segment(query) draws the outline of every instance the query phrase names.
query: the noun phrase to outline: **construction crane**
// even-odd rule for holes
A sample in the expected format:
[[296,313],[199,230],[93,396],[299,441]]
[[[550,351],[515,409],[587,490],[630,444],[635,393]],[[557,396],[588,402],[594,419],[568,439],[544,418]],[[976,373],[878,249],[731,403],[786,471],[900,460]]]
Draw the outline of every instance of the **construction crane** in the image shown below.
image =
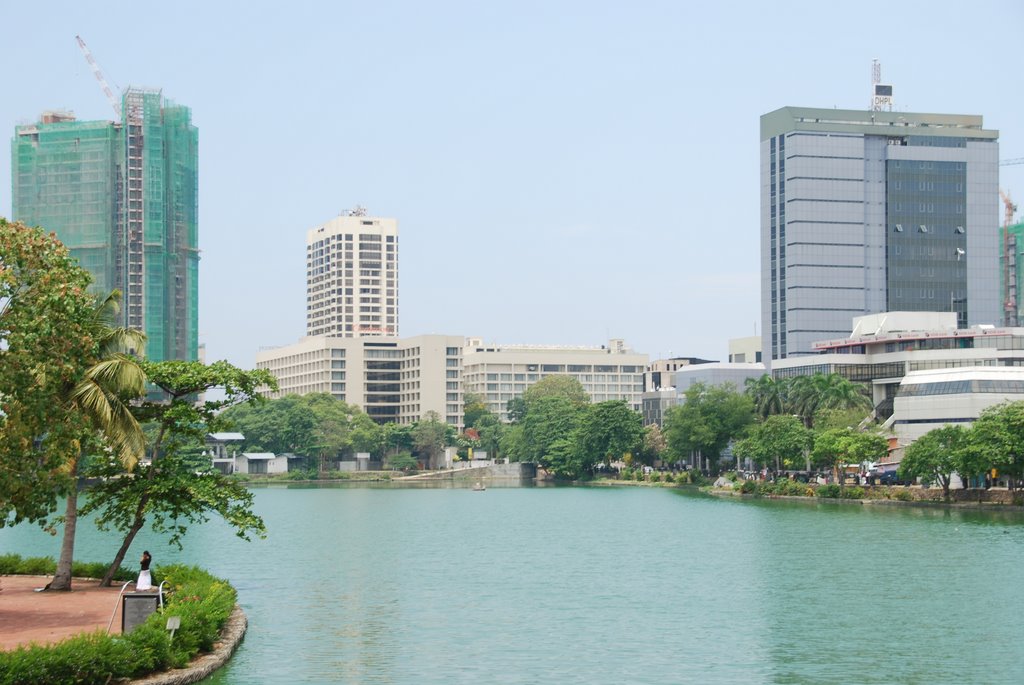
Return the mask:
[[1004,228],[1010,227],[1013,223],[1014,215],[1018,208],[1016,204],[1013,203],[1008,193],[1000,188],[999,192],[1003,202],[1005,210],[1004,215]]
[[1005,297],[1004,306],[1004,317],[1006,325],[1018,325],[1017,314],[1017,298],[1016,287],[1018,266],[1016,262],[1016,237],[1012,235],[1010,231],[1017,208],[1006,191],[998,189],[1005,207],[1003,231],[1003,253],[1002,257],[1004,292]]
[[75,38],[103,91],[114,111],[116,116],[116,120],[121,121],[121,105],[119,100],[114,94],[104,77],[99,67],[92,54],[81,37],[76,34]]

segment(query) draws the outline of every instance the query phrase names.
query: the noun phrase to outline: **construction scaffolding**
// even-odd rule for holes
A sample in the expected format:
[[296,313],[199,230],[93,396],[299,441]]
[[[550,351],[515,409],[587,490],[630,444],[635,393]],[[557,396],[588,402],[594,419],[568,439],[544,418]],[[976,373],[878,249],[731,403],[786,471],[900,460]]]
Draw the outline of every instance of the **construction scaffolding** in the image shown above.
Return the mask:
[[159,90],[128,89],[122,94],[121,122],[78,122],[69,112],[45,112],[37,124],[17,127],[12,145],[13,218],[51,230],[68,246],[81,265],[93,275],[95,289],[102,294],[118,288],[123,294],[123,324],[147,334],[147,356],[153,360],[198,358],[198,132],[191,122],[191,110],[164,100]]

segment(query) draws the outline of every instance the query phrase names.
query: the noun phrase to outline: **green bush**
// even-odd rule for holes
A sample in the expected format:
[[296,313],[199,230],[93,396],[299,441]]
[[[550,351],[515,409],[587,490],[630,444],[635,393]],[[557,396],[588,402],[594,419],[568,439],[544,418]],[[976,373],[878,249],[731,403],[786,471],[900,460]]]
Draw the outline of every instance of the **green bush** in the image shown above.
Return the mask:
[[[56,561],[48,557],[37,557],[23,558],[17,554],[0,555],[0,575],[53,575],[56,571]],[[108,565],[101,562],[76,562],[72,566],[72,576],[78,578],[101,578],[106,572]],[[114,580],[128,581],[136,578],[136,571],[122,566],[114,575]]]
[[854,486],[846,488],[841,495],[845,499],[863,499],[865,494],[864,488],[860,486]]
[[900,501],[908,502],[913,500],[912,494],[908,490],[900,488],[902,489],[895,489],[891,490],[891,495],[893,499]]
[[[75,561],[72,566],[72,576],[79,578],[102,578],[110,565],[102,562],[79,562]],[[114,581],[128,581],[137,579],[137,571],[122,565],[115,573],[113,577]]]
[[[75,637],[51,646],[34,645],[0,653],[0,685],[25,685],[41,683],[56,685],[90,685],[137,677],[167,668],[184,666],[200,651],[210,651],[235,604],[236,592],[230,585],[195,567],[174,565],[159,568],[159,573],[166,581],[167,592],[164,610],[153,614],[130,634],[109,636],[100,631]],[[167,616],[181,616],[181,624],[172,643],[165,628]],[[0,563],[7,563],[9,555],[4,555]]]
[[55,572],[56,568],[56,563],[52,558],[46,557],[29,557],[24,559],[18,564],[16,572],[21,575],[49,575]]
[[743,494],[757,494],[759,489],[757,481],[753,480],[744,480],[740,485],[739,492]]
[[16,573],[17,567],[21,560],[20,555],[14,554],[4,554],[0,556],[0,575],[11,575]]
[[689,472],[681,472],[676,476],[675,481],[677,485],[683,485],[692,484],[692,480],[690,476]]
[[815,493],[817,497],[822,498],[839,499],[841,490],[839,484],[826,484],[818,487]]

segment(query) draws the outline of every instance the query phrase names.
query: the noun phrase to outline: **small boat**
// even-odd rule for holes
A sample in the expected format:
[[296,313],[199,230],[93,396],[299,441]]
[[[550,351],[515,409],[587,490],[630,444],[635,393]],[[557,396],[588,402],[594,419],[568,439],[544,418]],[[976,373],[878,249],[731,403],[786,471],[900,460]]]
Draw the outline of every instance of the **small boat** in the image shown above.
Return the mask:
[[478,481],[472,486],[472,490],[475,491],[484,491],[486,488],[484,484],[482,482]]

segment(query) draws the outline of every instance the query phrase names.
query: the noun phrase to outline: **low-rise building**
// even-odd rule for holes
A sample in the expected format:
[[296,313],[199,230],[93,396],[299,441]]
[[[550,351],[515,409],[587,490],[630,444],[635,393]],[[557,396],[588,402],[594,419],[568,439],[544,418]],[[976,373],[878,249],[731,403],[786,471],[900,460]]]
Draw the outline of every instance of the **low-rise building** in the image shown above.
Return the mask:
[[889,422],[899,440],[899,446],[904,447],[931,430],[949,424],[969,426],[989,407],[1004,403],[1024,400],[1024,368],[1011,368],[991,366],[951,368],[909,372],[902,380],[894,402],[894,414]]
[[623,399],[636,411],[641,411],[644,373],[648,360],[648,355],[631,351],[622,340],[613,339],[604,347],[484,344],[481,339],[469,339],[462,358],[463,386],[465,393],[474,393],[483,397],[490,411],[505,421],[509,420],[507,406],[509,400],[522,396],[528,386],[548,376],[566,376],[577,379],[594,402]]
[[460,378],[463,338],[458,336],[424,335],[407,338],[380,337],[354,338],[311,336],[289,346],[262,350],[257,353],[256,366],[271,372],[278,380],[279,390],[266,393],[272,400],[292,394],[326,393],[362,409],[372,418],[381,423],[393,422],[408,424],[419,420],[429,412],[436,412],[442,421],[455,425],[462,425],[462,397]]
[[904,376],[915,371],[971,367],[1024,366],[1024,328],[1010,328],[981,325],[965,328],[957,328],[955,312],[889,312],[853,318],[853,330],[849,338],[816,342],[813,347],[817,354],[773,360],[772,375],[777,379],[820,373],[837,373],[850,380],[868,384],[871,388],[877,418],[885,420],[893,414],[893,402]]
[[685,367],[677,371],[673,376],[676,390],[680,396],[684,396],[687,390],[695,384],[700,383],[706,386],[716,386],[733,385],[738,392],[744,392],[746,380],[759,378],[767,372],[763,363],[714,362],[706,364]]
[[413,423],[435,411],[442,421],[462,428],[464,395],[472,392],[483,397],[490,411],[507,421],[507,402],[522,395],[529,385],[551,374],[577,378],[594,402],[623,398],[639,412],[647,355],[630,351],[622,340],[613,340],[603,347],[484,344],[480,339],[441,335],[426,335],[407,338],[376,337],[368,338],[307,337],[292,345],[258,351],[255,366],[270,371],[278,380],[279,390],[266,392],[272,399],[294,394],[326,393],[361,408],[377,422]]

